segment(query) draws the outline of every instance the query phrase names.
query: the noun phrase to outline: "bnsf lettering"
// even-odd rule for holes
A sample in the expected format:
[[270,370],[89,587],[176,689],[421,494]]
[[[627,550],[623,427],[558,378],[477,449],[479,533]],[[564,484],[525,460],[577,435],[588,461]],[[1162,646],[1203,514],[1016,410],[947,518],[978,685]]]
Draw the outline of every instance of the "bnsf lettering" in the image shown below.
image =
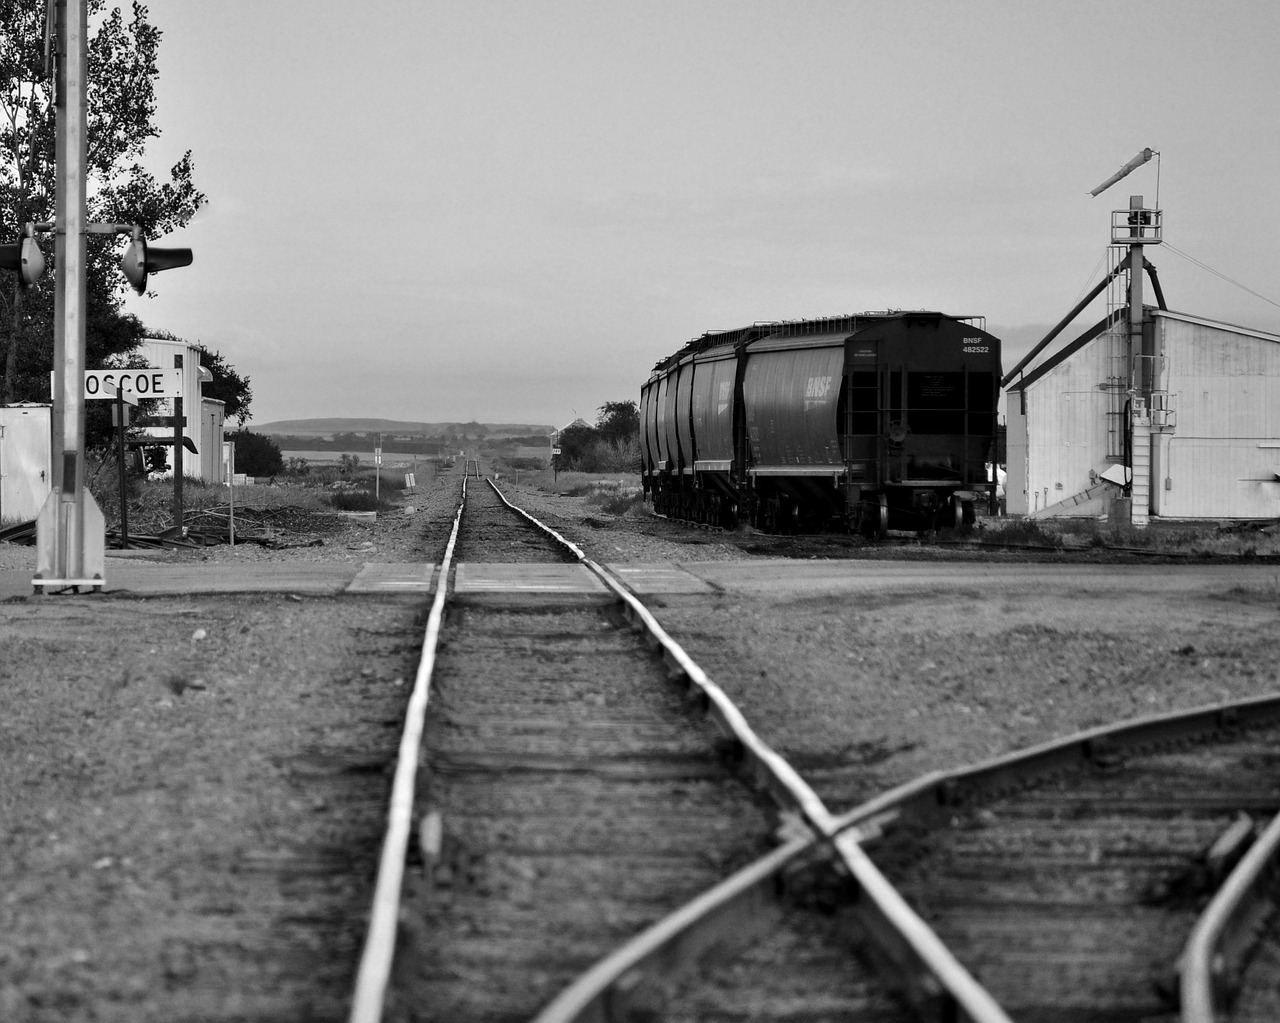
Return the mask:
[[804,395],[805,399],[825,399],[829,393],[832,382],[832,376],[812,376],[808,378]]

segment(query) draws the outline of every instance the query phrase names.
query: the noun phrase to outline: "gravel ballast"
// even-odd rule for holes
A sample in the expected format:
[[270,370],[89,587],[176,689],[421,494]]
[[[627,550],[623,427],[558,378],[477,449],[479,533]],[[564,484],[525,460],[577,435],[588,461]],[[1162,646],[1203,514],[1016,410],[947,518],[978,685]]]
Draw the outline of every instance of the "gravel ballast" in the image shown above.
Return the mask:
[[[405,598],[297,598],[281,595],[138,598],[110,594],[23,598],[0,610],[0,1019],[17,1022],[344,1018],[384,814],[386,775],[416,660],[426,600]],[[1011,591],[982,587],[866,596],[727,594],[653,599],[659,620],[739,703],[755,728],[809,776],[835,811],[926,770],[967,763],[1105,721],[1277,690],[1280,581],[1178,591],[1029,587]],[[162,564],[315,561],[352,563],[439,560],[456,500],[456,479],[446,477],[376,523],[328,517],[269,546],[249,544],[131,555]],[[573,540],[596,562],[712,562],[803,555],[804,543],[686,528],[639,512],[613,517],[583,496],[555,496],[523,481],[506,485],[513,499]],[[850,557],[933,557],[942,571],[957,571],[985,554],[858,549]],[[34,548],[0,543],[0,569],[34,569]]]

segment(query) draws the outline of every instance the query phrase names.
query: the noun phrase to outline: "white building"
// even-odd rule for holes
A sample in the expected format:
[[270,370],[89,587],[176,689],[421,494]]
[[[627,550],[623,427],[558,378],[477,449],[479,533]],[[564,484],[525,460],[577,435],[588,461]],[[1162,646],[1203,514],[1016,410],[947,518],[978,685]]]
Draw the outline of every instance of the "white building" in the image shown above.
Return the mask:
[[[1127,308],[1118,309],[1115,328],[1100,324],[1008,386],[1008,510],[1010,514],[1096,517],[1120,513],[1140,527],[1152,517],[1218,520],[1280,518],[1280,336],[1183,313],[1145,307],[1137,369],[1130,369]],[[1131,467],[1131,506],[1115,503],[1121,487],[1105,482],[1103,474],[1123,485],[1127,467]]]
[[[212,381],[212,373],[200,364],[201,346],[186,342],[155,338],[145,338],[138,350],[150,366],[160,369],[182,369],[184,432],[197,449],[194,453],[188,449],[179,452],[177,465],[186,477],[213,482],[221,482],[221,454],[224,437],[223,402],[203,398],[203,385]],[[155,427],[144,430],[148,434],[158,437],[173,437],[173,428]],[[166,400],[160,415],[173,416],[173,402]],[[168,466],[173,469],[174,461],[171,453]]]

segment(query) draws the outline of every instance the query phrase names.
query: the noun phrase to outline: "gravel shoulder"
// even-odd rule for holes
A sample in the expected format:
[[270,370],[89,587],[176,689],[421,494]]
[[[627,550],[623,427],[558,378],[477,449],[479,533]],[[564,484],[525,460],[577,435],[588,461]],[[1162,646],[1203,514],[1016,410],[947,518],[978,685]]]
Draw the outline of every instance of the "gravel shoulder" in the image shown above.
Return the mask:
[[[399,717],[414,668],[425,602],[401,598],[181,597],[144,600],[107,595],[28,598],[0,607],[0,820],[0,1019],[22,1023],[80,1021],[341,1019],[367,902]],[[872,599],[727,595],[654,600],[660,620],[742,706],[755,727],[810,777],[835,810],[926,770],[969,762],[1112,719],[1280,689],[1274,651],[1280,643],[1280,569],[1274,582],[1183,593],[1037,590],[883,594]],[[339,561],[355,563],[437,560],[449,530],[455,490],[447,477],[377,524],[330,517],[277,542],[134,554],[158,562]],[[801,555],[804,542],[691,529],[641,514],[612,517],[582,496],[558,496],[524,482],[507,484],[515,500],[574,540],[595,560],[701,562]],[[821,557],[922,557],[918,549],[895,552],[819,543]],[[34,548],[0,543],[0,568],[34,568]],[[935,551],[925,556],[953,565],[1004,555]]]

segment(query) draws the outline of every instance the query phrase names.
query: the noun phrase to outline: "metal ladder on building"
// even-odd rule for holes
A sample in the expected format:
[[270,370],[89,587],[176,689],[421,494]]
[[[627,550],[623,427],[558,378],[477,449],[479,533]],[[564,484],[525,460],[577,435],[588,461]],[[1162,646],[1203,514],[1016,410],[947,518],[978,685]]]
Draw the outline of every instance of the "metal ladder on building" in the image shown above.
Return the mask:
[[1112,274],[1106,292],[1106,313],[1108,326],[1103,336],[1103,342],[1106,346],[1106,376],[1103,386],[1108,395],[1106,412],[1107,432],[1107,458],[1119,460],[1124,459],[1126,430],[1125,411],[1131,385],[1128,347],[1129,343],[1129,324],[1124,312],[1128,305],[1128,273],[1115,271],[1127,260],[1130,251],[1129,246],[1112,244],[1107,249],[1108,275]]

